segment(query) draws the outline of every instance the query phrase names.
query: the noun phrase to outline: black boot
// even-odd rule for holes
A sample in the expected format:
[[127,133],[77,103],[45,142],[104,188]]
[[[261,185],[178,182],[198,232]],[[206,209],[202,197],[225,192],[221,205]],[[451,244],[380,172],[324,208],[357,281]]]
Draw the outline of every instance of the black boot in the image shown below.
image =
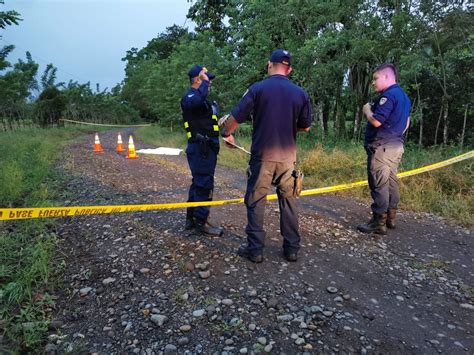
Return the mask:
[[242,257],[246,258],[252,262],[255,263],[259,263],[263,262],[263,254],[261,253],[253,253],[249,250],[247,245],[241,245],[237,251],[237,254]]
[[185,226],[185,230],[192,230],[194,227],[195,229],[195,222],[192,211],[188,208],[187,210]]
[[372,233],[383,234],[383,235],[387,234],[387,229],[386,224],[387,218],[387,214],[379,214],[373,213],[373,215],[371,219],[368,223],[358,225],[357,228],[360,231],[364,233]]
[[219,227],[215,227],[210,224],[206,219],[206,221],[196,220],[195,227],[195,229],[196,233],[200,234],[204,234],[212,236],[221,236],[223,233],[223,228]]
[[390,229],[395,229],[396,227],[396,226],[395,222],[397,209],[393,208],[390,208],[387,213],[387,217],[386,226]]

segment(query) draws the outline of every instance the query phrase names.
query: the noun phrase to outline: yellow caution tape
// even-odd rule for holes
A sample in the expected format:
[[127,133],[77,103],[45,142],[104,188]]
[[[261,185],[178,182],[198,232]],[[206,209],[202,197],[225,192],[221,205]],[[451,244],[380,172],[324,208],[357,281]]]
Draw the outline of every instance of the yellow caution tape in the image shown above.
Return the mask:
[[74,123],[88,125],[100,126],[109,127],[144,127],[151,126],[151,124],[146,124],[126,125],[122,125],[104,124],[94,123],[88,122],[78,121],[66,119],[58,119],[61,121]]
[[[433,164],[401,173],[396,174],[398,178],[402,178],[423,173],[441,168],[474,157],[474,150],[453,158]],[[356,182],[328,187],[319,188],[302,191],[301,196],[313,195],[314,194],[319,194],[338,191],[352,188],[360,186],[364,186],[368,185],[368,180]]]
[[[242,203],[245,202],[243,198],[234,199],[200,202],[165,203],[159,204],[126,205],[94,206],[56,207],[18,208],[0,208],[0,220],[14,220],[40,218],[66,217],[87,215],[119,213],[181,208],[205,206],[213,206]],[[434,170],[474,157],[474,151],[471,151],[453,158],[420,168],[397,174],[398,178],[402,178]],[[351,183],[302,191],[301,196],[305,196],[333,192],[368,185],[368,182],[365,180]],[[267,195],[267,200],[274,200],[278,198],[276,194]]]

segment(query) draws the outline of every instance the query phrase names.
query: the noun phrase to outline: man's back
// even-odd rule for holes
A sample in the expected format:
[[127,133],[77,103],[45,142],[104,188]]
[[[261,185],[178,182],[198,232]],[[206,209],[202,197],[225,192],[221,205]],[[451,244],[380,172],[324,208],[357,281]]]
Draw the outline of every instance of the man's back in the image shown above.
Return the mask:
[[252,158],[264,161],[296,161],[296,133],[299,128],[308,128],[311,123],[311,108],[308,94],[301,88],[293,83],[286,77],[282,75],[274,75],[251,86],[239,105],[232,113],[239,123],[244,122],[251,114],[253,117]]

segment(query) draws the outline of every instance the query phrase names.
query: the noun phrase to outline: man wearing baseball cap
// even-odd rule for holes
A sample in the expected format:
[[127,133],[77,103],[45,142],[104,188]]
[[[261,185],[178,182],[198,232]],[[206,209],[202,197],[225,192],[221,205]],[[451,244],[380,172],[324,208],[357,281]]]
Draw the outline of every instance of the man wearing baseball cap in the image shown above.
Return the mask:
[[268,78],[250,86],[238,105],[232,109],[228,119],[220,123],[222,127],[221,134],[229,143],[234,143],[233,132],[239,125],[252,117],[253,130],[252,137],[251,155],[245,199],[247,210],[248,223],[245,230],[247,234],[247,244],[240,247],[236,253],[255,263],[263,262],[263,250],[265,245],[264,214],[267,193],[269,195],[271,186],[276,186],[280,213],[280,231],[283,237],[282,249],[285,260],[296,262],[300,243],[295,185],[296,135],[298,131],[309,131],[312,121],[311,103],[307,92],[289,80],[289,76],[292,70],[292,58],[287,50],[277,49],[271,55],[267,65]]
[[[188,162],[192,176],[192,181],[189,191],[188,202],[212,201],[214,185],[214,176],[219,150],[219,130],[217,120],[217,106],[210,103],[207,99],[212,80],[216,76],[200,65],[195,65],[189,69],[188,74],[191,86],[181,100],[181,106],[184,126],[188,140],[186,152]],[[223,233],[222,228],[214,227],[210,225],[208,220],[210,212],[209,206],[187,208],[185,230],[195,230],[198,234],[219,235]]]

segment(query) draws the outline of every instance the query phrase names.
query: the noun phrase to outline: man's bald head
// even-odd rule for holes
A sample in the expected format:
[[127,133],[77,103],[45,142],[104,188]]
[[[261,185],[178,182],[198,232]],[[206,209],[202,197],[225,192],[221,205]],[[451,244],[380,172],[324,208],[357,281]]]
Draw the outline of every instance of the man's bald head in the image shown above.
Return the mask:
[[393,76],[393,77],[396,82],[397,76],[397,74],[396,69],[394,65],[390,63],[384,63],[386,64],[379,65],[374,71],[374,73],[379,72],[384,72],[382,73],[389,76]]

